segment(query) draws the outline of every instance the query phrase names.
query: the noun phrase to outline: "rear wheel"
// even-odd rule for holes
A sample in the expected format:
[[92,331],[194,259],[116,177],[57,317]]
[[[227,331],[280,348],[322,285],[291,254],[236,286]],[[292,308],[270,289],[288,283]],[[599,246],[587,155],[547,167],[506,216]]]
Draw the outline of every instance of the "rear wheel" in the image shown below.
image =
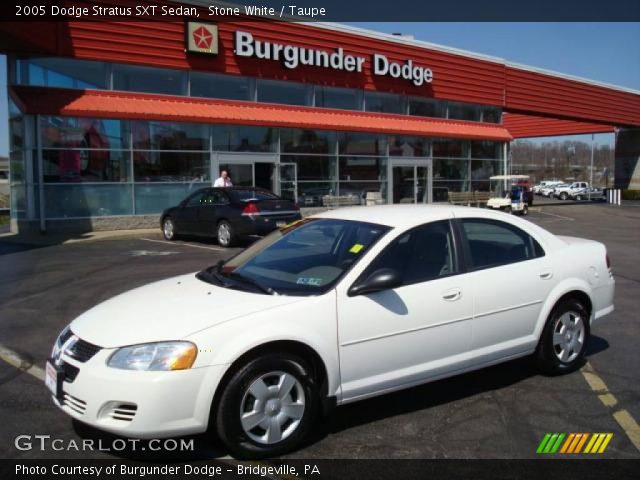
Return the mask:
[[511,206],[508,206],[504,208],[504,212],[509,214],[513,211],[512,210]]
[[581,201],[585,198],[581,195],[577,195],[576,198],[577,201]]
[[216,233],[218,244],[223,247],[229,247],[233,246],[236,241],[236,235],[230,223],[225,220],[221,220],[218,225]]
[[589,314],[585,306],[575,299],[567,299],[555,306],[550,315],[544,328],[536,353],[536,359],[539,367],[545,374],[556,375],[571,372],[578,369],[584,362],[587,343],[590,334],[589,321]]
[[527,204],[526,203],[523,207],[522,214],[524,216],[528,215],[528,209],[529,209]]
[[165,239],[171,241],[175,240],[177,237],[177,235],[175,227],[175,223],[171,217],[164,217],[162,224],[162,232]]
[[318,410],[318,395],[316,385],[309,366],[303,359],[293,355],[272,353],[264,355],[249,361],[232,376],[222,393],[216,413],[216,426],[219,437],[234,455],[240,458],[262,458],[280,455],[296,447],[308,433],[312,426]]

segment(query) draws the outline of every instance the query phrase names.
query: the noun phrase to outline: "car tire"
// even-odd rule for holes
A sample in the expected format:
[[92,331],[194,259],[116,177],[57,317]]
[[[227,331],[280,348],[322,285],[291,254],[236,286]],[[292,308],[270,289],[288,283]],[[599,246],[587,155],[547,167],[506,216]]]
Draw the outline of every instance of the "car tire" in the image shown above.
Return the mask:
[[227,220],[223,220],[218,223],[216,230],[216,237],[219,245],[226,248],[231,247],[236,243],[237,239],[235,232],[233,228]]
[[589,323],[590,317],[587,309],[579,300],[570,298],[562,301],[556,305],[549,316],[542,333],[535,355],[537,365],[542,372],[548,375],[558,375],[572,372],[580,368],[584,363],[587,345],[590,333],[590,327]]
[[[255,459],[282,455],[297,447],[309,433],[318,414],[319,398],[317,386],[310,367],[302,358],[288,354],[272,353],[257,357],[249,361],[236,371],[225,385],[215,412],[215,424],[218,437],[236,458],[245,459]],[[278,390],[279,385],[290,386],[288,391]],[[288,416],[286,408],[290,413],[293,417]]]
[[527,204],[526,203],[523,207],[522,214],[524,216],[528,215],[529,212],[528,211],[529,209]]
[[508,206],[504,208],[504,212],[508,214],[511,214],[512,212],[512,210],[510,206]]
[[163,219],[162,224],[162,232],[165,239],[169,241],[173,241],[177,239],[178,235],[176,231],[175,224],[174,220],[168,216]]
[[581,195],[577,195],[575,199],[577,201],[581,201],[583,200],[583,196]]
[[563,201],[568,199],[568,194],[566,192],[562,192],[559,196],[560,199],[563,200]]

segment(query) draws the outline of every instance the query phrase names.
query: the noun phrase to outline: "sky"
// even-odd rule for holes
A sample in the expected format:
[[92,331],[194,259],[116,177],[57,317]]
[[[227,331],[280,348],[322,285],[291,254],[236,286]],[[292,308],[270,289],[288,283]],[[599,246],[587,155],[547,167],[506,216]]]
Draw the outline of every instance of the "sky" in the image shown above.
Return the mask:
[[[387,22],[363,23],[350,23],[350,25],[388,33],[399,33],[413,35],[416,39],[499,57],[511,62],[519,63],[640,90],[640,23],[505,23],[485,22],[471,23]],[[6,156],[8,149],[6,81],[6,62],[4,56],[0,56],[0,156]],[[597,137],[606,139],[602,142],[611,142],[613,135]]]

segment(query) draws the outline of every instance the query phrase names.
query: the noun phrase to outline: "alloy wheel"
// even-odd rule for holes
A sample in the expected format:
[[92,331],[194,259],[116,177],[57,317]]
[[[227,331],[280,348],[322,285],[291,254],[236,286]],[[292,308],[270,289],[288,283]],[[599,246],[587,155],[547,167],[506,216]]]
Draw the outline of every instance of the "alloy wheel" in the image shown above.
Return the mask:
[[553,337],[553,345],[554,351],[558,359],[564,363],[569,363],[579,356],[584,344],[586,331],[583,318],[579,314],[574,311],[568,311],[559,317],[554,324]]
[[163,224],[163,233],[166,239],[173,239],[175,232],[175,230],[173,222],[171,219],[166,219]]
[[289,437],[299,426],[305,411],[305,396],[303,387],[299,380],[292,374],[281,371],[274,371],[262,375],[251,383],[245,392],[240,407],[240,423],[245,434],[254,441],[261,444],[269,445],[277,443]]
[[218,242],[222,245],[227,245],[230,243],[231,235],[230,229],[228,225],[225,223],[221,223],[218,227],[218,234],[217,232]]

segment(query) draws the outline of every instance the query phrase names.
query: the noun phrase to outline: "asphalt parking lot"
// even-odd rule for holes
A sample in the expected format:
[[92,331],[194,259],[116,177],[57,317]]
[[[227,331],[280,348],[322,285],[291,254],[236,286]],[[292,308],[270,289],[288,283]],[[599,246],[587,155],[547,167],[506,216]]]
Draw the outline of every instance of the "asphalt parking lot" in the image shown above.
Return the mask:
[[[603,457],[610,458],[640,458],[640,452],[633,443],[633,419],[640,420],[640,322],[637,315],[640,310],[640,206],[576,205],[545,205],[530,214],[529,219],[557,234],[581,236],[606,243],[616,279],[616,312],[592,331],[586,370],[565,376],[551,378],[538,375],[527,358],[339,408],[317,427],[317,433],[304,448],[289,455],[293,458],[535,458],[538,444],[546,432],[613,432],[613,437]],[[90,307],[117,294],[155,280],[201,269],[238,251],[221,249],[213,242],[194,240],[166,243],[158,234],[36,247],[0,241],[0,348],[5,360],[0,362],[0,458],[122,458],[155,459],[152,453],[16,450],[14,440],[17,435],[45,434],[68,441],[109,436],[75,423],[53,406],[42,382],[37,378],[58,332],[70,321]],[[196,450],[178,458],[189,459],[212,459],[228,455],[213,438],[203,435],[195,438]],[[6,362],[6,356],[15,354],[20,369]],[[600,398],[608,393],[608,406]]]

